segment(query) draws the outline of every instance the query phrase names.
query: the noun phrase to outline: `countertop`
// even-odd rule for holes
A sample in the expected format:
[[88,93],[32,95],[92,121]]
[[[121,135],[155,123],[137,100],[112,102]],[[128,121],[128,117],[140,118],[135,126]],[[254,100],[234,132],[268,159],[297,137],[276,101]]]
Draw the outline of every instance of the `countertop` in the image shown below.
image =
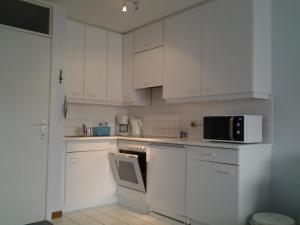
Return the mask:
[[247,144],[231,143],[215,142],[211,142],[194,139],[188,139],[186,140],[178,138],[155,137],[130,137],[118,136],[96,137],[77,137],[67,136],[66,138],[65,136],[65,141],[87,141],[108,140],[119,140],[143,142],[154,143],[152,142],[160,143],[164,143],[181,144],[191,146],[212,147],[218,148],[239,149],[244,148],[248,148],[252,146],[258,147],[261,146],[271,146],[271,144],[260,143],[256,144]]

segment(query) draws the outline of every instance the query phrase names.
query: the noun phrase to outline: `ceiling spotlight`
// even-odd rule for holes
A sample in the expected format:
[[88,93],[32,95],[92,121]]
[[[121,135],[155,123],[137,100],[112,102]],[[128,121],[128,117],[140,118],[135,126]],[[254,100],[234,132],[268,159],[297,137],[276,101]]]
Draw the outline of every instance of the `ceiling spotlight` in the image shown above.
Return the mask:
[[127,6],[125,5],[123,5],[122,10],[122,12],[127,12]]
[[122,12],[127,12],[126,0],[124,0],[123,3]]

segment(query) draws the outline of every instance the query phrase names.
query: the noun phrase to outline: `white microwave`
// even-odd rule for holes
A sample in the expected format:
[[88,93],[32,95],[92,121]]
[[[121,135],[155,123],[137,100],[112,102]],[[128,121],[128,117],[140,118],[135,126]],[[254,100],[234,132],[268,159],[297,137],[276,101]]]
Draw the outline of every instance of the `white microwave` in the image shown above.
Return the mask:
[[254,115],[243,115],[241,116],[205,116],[203,119],[203,136],[204,140],[223,142],[246,143],[262,143],[262,116]]

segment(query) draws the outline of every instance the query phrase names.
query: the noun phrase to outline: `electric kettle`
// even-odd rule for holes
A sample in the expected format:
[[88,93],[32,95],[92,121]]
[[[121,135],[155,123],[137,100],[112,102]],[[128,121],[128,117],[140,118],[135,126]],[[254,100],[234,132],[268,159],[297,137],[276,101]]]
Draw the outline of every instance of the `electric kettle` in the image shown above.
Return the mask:
[[130,120],[131,130],[131,136],[138,137],[140,137],[142,134],[142,121],[139,119],[135,118],[131,118]]

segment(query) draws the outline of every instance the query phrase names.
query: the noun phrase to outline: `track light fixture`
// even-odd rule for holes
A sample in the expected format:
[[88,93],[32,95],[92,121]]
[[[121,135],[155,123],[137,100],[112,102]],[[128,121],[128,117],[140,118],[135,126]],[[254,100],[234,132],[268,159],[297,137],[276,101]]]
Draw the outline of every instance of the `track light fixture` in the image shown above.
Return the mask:
[[133,4],[135,10],[138,10],[139,8],[139,0],[123,0],[123,3],[122,12],[127,12],[127,4],[128,2]]

